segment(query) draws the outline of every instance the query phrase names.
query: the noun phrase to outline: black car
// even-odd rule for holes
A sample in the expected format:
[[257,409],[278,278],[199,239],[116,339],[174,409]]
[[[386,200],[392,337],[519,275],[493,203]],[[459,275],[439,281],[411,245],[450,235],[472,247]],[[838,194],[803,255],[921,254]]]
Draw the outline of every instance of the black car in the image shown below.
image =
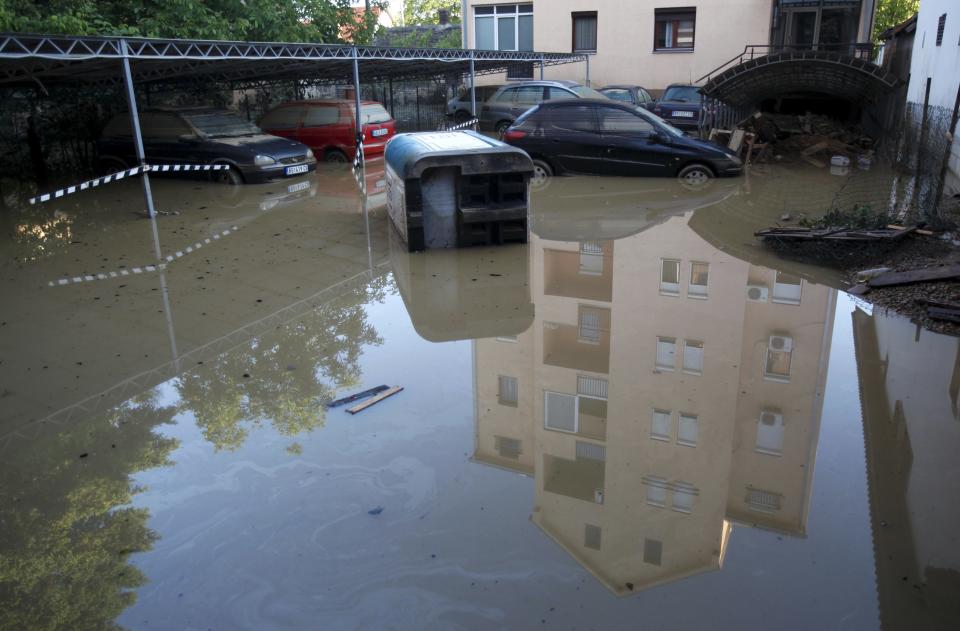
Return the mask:
[[504,135],[504,141],[526,151],[534,161],[534,178],[535,184],[556,173],[572,173],[627,176],[679,177],[686,184],[699,185],[716,176],[732,176],[742,173],[743,163],[735,153],[723,147],[691,137],[642,108],[609,100],[581,99],[543,103],[526,112]]
[[645,109],[652,110],[656,101],[645,88],[637,85],[612,85],[601,88],[598,91],[605,96],[613,100],[621,101],[644,107]]
[[[298,142],[266,134],[256,126],[227,110],[211,108],[152,108],[141,111],[140,121],[146,159],[149,164],[228,164],[231,169],[211,172],[215,179],[231,183],[261,183],[299,175],[315,170],[316,158],[308,147]],[[118,114],[105,127],[98,144],[101,170],[106,172],[120,170],[137,164],[128,114]]]
[[661,98],[657,101],[652,109],[653,113],[675,126],[685,130],[693,130],[698,129],[703,104],[699,86],[680,84],[672,84],[666,88]]

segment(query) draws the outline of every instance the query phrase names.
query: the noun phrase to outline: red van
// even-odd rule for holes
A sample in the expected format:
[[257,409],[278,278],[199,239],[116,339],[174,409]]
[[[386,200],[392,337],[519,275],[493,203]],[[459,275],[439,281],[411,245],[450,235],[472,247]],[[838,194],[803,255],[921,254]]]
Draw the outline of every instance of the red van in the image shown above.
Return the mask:
[[[341,162],[352,161],[356,151],[354,101],[333,99],[296,101],[284,103],[266,113],[258,124],[266,133],[299,141],[311,148],[318,160],[325,160],[329,162]],[[383,153],[386,142],[395,135],[396,123],[381,103],[373,101],[361,101],[361,118],[363,126],[365,155],[375,155]]]

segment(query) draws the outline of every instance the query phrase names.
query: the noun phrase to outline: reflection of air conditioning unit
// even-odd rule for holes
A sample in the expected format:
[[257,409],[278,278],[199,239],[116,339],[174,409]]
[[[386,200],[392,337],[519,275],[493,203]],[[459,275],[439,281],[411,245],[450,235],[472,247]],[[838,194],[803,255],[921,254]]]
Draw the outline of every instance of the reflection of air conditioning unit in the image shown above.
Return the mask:
[[604,494],[604,490],[601,488],[596,488],[594,494],[594,499],[595,503],[599,504],[603,504]]
[[791,352],[793,341],[791,337],[775,335],[769,338],[768,346],[771,350],[786,352]]
[[758,285],[747,285],[747,300],[751,302],[768,302],[768,294],[769,290],[766,286]]
[[762,424],[768,426],[773,426],[781,423],[782,415],[771,412],[765,411],[761,413],[760,420]]

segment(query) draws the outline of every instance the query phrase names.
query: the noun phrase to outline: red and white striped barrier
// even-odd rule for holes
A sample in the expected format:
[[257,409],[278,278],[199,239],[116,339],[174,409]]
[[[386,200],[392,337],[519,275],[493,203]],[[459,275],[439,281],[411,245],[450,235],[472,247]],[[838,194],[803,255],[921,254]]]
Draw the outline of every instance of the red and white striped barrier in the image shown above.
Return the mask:
[[177,164],[175,165],[147,165],[135,167],[66,187],[55,191],[30,198],[28,203],[33,204],[46,202],[105,184],[122,180],[146,172],[180,172],[225,170],[230,168],[230,165],[216,164],[193,165],[187,164]]

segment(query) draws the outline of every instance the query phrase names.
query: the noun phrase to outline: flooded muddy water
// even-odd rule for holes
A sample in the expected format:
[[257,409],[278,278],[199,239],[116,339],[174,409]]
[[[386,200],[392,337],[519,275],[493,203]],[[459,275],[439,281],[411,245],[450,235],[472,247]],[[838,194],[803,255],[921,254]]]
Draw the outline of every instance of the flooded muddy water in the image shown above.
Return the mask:
[[[408,254],[385,216],[382,165],[370,164],[364,201],[349,170],[329,168],[302,180],[233,189],[201,182],[153,179],[159,218],[145,220],[138,182],[119,183],[47,206],[6,208],[0,254],[0,627],[4,629],[618,629],[953,629],[960,625],[960,343],[849,297],[829,269],[775,259],[751,235],[784,213],[820,213],[834,202],[889,203],[891,179],[876,171],[837,177],[815,169],[765,170],[691,191],[673,181],[559,178],[532,194],[529,244]],[[405,389],[354,416],[325,402],[381,384]]]

